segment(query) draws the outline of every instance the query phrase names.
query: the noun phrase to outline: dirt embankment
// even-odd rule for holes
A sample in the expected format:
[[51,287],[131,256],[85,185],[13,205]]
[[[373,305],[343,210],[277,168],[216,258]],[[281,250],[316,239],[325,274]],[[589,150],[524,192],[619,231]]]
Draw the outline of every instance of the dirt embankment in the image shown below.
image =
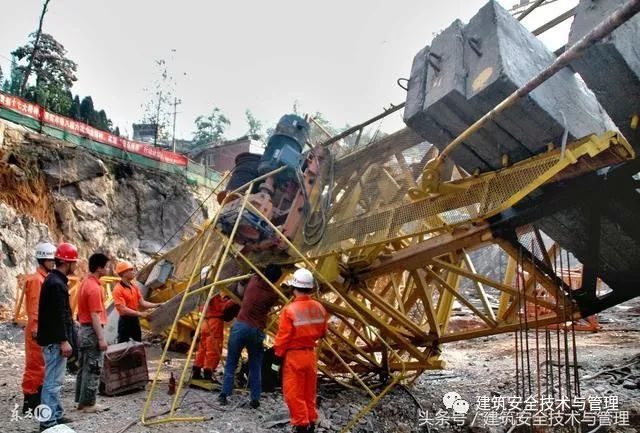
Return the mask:
[[111,160],[65,142],[41,135],[9,122],[0,120],[0,304],[11,305],[15,295],[17,274],[32,272],[36,264],[32,256],[35,245],[42,241],[68,241],[77,245],[85,258],[96,250],[103,250],[118,258],[141,262],[165,245],[172,246],[180,241],[180,234],[171,238],[195,210],[193,223],[200,223],[208,216],[207,206],[199,208],[200,203],[209,191],[188,186],[184,178],[178,175],[150,170],[121,161]]

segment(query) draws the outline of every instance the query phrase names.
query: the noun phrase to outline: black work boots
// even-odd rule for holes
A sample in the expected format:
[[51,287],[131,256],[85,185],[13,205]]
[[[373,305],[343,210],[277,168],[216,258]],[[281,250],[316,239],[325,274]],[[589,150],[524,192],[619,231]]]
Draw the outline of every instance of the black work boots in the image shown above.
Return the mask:
[[39,392],[35,394],[24,394],[24,400],[22,410],[23,415],[30,410],[32,414],[35,409],[41,402],[41,396]]
[[212,370],[210,369],[204,369],[203,372],[203,379],[211,381],[213,381]]
[[201,373],[201,367],[193,366],[192,369],[192,379],[198,380],[202,380],[203,378],[202,374]]
[[315,433],[315,423],[311,423],[307,426],[293,426],[293,428],[292,432],[295,433]]

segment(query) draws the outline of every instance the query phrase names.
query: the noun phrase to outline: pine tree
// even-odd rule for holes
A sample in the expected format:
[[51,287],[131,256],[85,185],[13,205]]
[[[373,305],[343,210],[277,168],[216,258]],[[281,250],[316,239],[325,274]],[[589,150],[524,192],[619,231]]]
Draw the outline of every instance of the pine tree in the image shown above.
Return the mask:
[[78,95],[77,95],[73,98],[71,106],[69,110],[69,116],[74,119],[79,120],[81,119],[80,110],[80,100]]
[[12,57],[10,73],[10,77],[7,81],[8,83],[6,91],[14,95],[18,95],[20,87],[22,80],[23,74],[21,70],[18,65],[16,58]]
[[86,96],[88,97],[83,98],[80,104],[79,115],[80,113],[80,120],[91,125],[94,120],[96,116],[93,102],[91,96]]

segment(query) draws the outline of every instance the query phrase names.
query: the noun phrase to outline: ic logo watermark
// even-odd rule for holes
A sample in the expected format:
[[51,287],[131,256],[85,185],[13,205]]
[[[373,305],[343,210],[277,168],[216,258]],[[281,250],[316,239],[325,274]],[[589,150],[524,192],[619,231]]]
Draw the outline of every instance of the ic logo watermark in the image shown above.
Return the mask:
[[42,404],[41,404],[35,408],[34,412],[34,416],[40,423],[45,422],[50,420],[53,414],[51,409],[48,405]]
[[48,405],[42,404],[38,406],[33,410],[30,408],[23,414],[20,413],[20,406],[16,403],[12,411],[11,420],[13,422],[24,420],[29,420],[34,419],[42,423],[50,420],[53,415],[52,409]]

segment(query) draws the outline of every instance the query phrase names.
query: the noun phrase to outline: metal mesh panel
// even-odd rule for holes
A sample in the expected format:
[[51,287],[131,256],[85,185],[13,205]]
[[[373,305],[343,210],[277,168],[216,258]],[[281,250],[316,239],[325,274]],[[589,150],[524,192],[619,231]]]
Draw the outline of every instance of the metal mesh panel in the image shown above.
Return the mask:
[[[335,249],[356,248],[422,233],[431,230],[482,218],[495,211],[513,196],[554,165],[558,159],[541,159],[536,163],[513,167],[497,173],[478,177],[471,182],[464,180],[454,181],[462,184],[459,192],[413,202],[407,196],[409,188],[419,185],[419,179],[430,145],[424,142],[405,148],[411,140],[406,134],[398,136],[400,143],[397,149],[388,137],[383,138],[384,145],[374,144],[356,152],[364,158],[357,166],[351,154],[336,160],[336,173],[331,204],[327,214],[328,223],[325,235],[319,244],[309,251],[311,255],[319,255]],[[354,167],[353,171],[344,170],[346,166]]]

